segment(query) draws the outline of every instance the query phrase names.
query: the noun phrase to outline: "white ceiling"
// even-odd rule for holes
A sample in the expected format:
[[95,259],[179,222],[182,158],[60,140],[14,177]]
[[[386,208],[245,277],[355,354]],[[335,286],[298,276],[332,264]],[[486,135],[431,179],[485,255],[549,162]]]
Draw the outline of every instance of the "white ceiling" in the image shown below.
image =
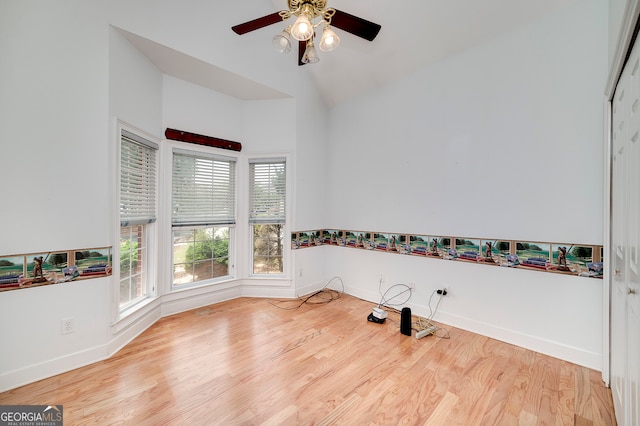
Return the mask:
[[[376,39],[370,42],[338,29],[334,29],[341,39],[340,47],[331,52],[319,52],[319,63],[304,65],[301,71],[310,73],[327,105],[332,107],[422,68],[485,42],[582,0],[406,0],[402,1],[382,0],[327,0],[329,6],[379,24],[383,27]],[[286,97],[284,93],[236,75],[215,66],[127,32],[121,32],[163,72],[242,99],[261,99]],[[262,0],[225,1],[224,16],[229,17],[228,27],[251,20],[286,8],[287,0],[272,0],[272,9]],[[263,46],[269,46],[271,37],[285,27],[285,23],[279,23],[253,32],[251,37],[234,35],[230,48],[242,54],[257,48],[246,44],[253,43],[260,35],[270,40]],[[284,60],[289,62],[291,67],[297,67],[297,53],[292,51]]]

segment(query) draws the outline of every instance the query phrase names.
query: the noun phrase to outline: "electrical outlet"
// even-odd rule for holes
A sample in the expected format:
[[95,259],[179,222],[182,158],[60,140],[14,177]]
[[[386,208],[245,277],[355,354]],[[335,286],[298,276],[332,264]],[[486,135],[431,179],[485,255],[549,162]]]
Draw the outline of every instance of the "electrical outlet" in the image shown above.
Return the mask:
[[61,334],[66,334],[73,333],[75,330],[75,326],[74,319],[72,318],[68,318],[66,319],[62,319],[61,322]]
[[380,281],[379,279],[380,284],[384,283],[384,274],[381,273],[380,276]]
[[437,290],[437,294],[444,296],[450,293],[449,285],[447,284],[444,285],[440,286]]
[[410,287],[413,293],[415,290],[415,282],[413,281],[410,282]]

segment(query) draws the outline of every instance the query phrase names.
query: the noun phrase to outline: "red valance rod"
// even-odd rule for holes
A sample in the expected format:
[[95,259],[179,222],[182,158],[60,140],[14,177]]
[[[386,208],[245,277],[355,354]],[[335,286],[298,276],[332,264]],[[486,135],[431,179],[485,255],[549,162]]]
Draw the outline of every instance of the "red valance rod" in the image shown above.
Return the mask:
[[168,139],[184,142],[191,143],[241,152],[242,147],[241,143],[218,138],[214,137],[197,134],[179,130],[167,128],[165,132],[165,137]]

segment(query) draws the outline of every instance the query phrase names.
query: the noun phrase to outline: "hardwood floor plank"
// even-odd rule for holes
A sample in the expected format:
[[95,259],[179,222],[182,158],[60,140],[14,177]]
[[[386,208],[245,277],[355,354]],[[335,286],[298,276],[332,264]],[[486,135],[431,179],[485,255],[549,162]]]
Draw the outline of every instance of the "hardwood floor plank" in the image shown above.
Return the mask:
[[589,370],[591,385],[591,400],[593,420],[594,424],[607,426],[616,425],[615,415],[613,411],[608,409],[608,407],[613,406],[612,395],[608,388],[601,386],[602,380],[601,373],[594,370]]
[[533,414],[523,410],[518,419],[518,426],[533,426],[538,425],[538,417]]
[[432,414],[427,420],[426,424],[435,426],[440,425],[445,425],[454,424],[449,422],[449,415],[453,408],[458,402],[458,396],[452,393],[447,392],[440,403],[437,406],[436,410]]
[[[506,424],[517,424],[517,417],[510,415],[507,409],[510,394],[514,388],[518,372],[517,368],[507,368],[508,365],[513,362],[515,352],[515,350],[507,354],[501,355],[496,363],[494,367],[495,370],[492,375],[495,379],[490,383],[493,390],[490,402],[488,408],[482,417],[481,424],[487,425]],[[510,348],[515,349],[515,347]]]
[[590,420],[583,417],[579,415],[576,415],[574,425],[577,426],[594,426],[594,423]]
[[352,393],[345,399],[339,404],[333,407],[329,413],[317,423],[313,422],[319,426],[323,426],[332,424],[339,418],[349,411],[353,407],[357,405],[362,398],[356,393]]
[[575,410],[575,388],[576,384],[575,373],[577,366],[567,363],[561,363],[558,378],[558,400],[557,413],[555,423],[557,425],[569,425],[573,423]]
[[557,376],[557,371],[554,367],[554,359],[540,354],[535,354],[534,361],[530,367],[530,372],[531,376],[527,388],[524,401],[523,410],[530,413],[535,413],[539,421],[545,424],[553,424],[556,415],[557,405],[557,396],[553,394],[557,392],[558,384],[555,379]]
[[598,372],[452,327],[446,327],[451,339],[429,336],[419,340],[400,334],[397,322],[371,323],[366,318],[374,304],[346,295],[328,304],[304,305],[294,310],[281,310],[268,300],[241,298],[163,318],[109,359],[0,394],[0,404],[63,404],[66,425],[177,425],[182,424],[233,425],[283,424],[308,425],[404,424],[409,425],[489,425],[582,424],[615,425],[610,390],[605,387]]
[[587,368],[576,367],[575,378],[575,412],[578,417],[588,420],[593,419],[593,415],[591,401],[591,385],[589,372]]

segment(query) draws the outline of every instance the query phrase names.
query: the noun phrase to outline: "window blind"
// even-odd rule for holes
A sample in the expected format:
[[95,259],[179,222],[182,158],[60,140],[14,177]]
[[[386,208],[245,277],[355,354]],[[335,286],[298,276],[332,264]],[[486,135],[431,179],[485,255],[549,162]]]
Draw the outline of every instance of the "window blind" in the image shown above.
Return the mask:
[[225,224],[235,224],[235,159],[212,157],[203,155],[174,152],[173,159],[172,192],[172,222],[174,226]]
[[252,160],[250,163],[250,206],[249,219],[250,223],[285,223],[285,217],[286,172],[286,164],[284,159],[269,159],[267,160]]
[[156,159],[157,145],[129,132],[122,130],[121,135],[120,189],[120,218],[121,226],[126,226],[154,222],[156,218]]

